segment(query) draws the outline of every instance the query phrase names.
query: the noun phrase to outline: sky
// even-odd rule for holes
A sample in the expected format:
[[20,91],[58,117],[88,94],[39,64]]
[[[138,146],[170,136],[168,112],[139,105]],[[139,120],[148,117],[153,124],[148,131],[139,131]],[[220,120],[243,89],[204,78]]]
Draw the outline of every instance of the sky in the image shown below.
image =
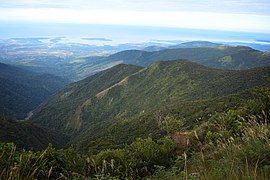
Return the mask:
[[0,0],[0,22],[26,22],[84,24],[117,25],[140,26],[176,28],[202,29],[209,30],[219,30],[226,31],[247,32],[270,33],[270,0],[53,0]]

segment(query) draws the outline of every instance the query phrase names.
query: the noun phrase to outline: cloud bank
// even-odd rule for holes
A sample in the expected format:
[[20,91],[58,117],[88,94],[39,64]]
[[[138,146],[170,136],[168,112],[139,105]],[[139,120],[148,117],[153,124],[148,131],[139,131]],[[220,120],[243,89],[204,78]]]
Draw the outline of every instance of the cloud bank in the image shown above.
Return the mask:
[[20,21],[41,22],[72,23],[95,24],[129,25],[140,26],[152,26],[165,27],[186,28],[218,30],[261,32],[270,33],[270,0],[218,0],[220,1],[208,0],[203,1],[193,0],[186,1],[184,0],[98,0],[100,1],[70,0],[20,0],[9,1],[0,0],[0,21]]

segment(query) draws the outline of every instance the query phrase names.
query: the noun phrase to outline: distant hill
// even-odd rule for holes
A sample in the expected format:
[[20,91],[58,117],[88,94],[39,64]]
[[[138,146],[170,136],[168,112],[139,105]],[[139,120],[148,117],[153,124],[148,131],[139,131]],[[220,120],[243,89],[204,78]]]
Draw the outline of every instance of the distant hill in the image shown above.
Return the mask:
[[215,47],[207,47],[187,48],[169,49],[158,51],[150,52],[137,50],[133,50],[123,51],[112,55],[103,59],[103,61],[114,62],[122,62],[128,64],[132,64],[142,66],[147,66],[152,63],[158,61],[165,60],[169,60],[186,59],[210,67],[226,69],[232,69],[236,70],[247,69],[257,67],[270,66],[270,57],[269,53],[259,51],[248,47],[242,46],[216,46],[212,45]]
[[[73,84],[52,97],[37,110],[34,112],[31,121],[47,128],[54,129],[67,134],[71,137],[71,142],[76,144],[83,149],[101,149],[105,147],[116,146],[129,141],[136,137],[155,135],[158,131],[156,121],[148,121],[156,117],[146,115],[156,110],[175,104],[181,104],[182,107],[193,107],[190,109],[197,109],[191,114],[197,114],[205,111],[204,104],[213,104],[211,111],[215,108],[218,112],[219,103],[226,101],[226,97],[256,87],[262,87],[268,85],[270,74],[270,68],[268,67],[240,71],[230,70],[223,70],[210,68],[188,61],[183,60],[181,61],[163,61],[152,64],[146,68],[142,68],[131,65],[119,65],[88,78]],[[211,99],[224,97],[222,101],[215,101],[215,103],[211,103]],[[222,104],[234,104],[230,101]],[[190,114],[188,109],[183,108]],[[148,118],[137,118],[146,116]]]
[[26,70],[18,68],[13,66],[0,63],[0,114],[15,117],[19,119],[22,119],[26,117],[28,112],[32,111],[34,109],[40,104],[49,96],[56,92],[67,84],[67,81],[59,77],[47,74],[40,74],[36,73]]
[[222,44],[210,42],[208,41],[190,41],[192,42],[187,42],[179,44],[179,45],[170,46],[167,48],[171,49],[184,48],[190,48],[205,47],[213,47],[222,46]]
[[149,46],[145,48],[144,47],[143,51],[147,51],[151,52],[163,50],[168,48],[160,46]]
[[54,145],[55,147],[60,148],[65,144],[67,139],[63,138],[64,137],[59,134],[51,132],[47,129],[42,128],[29,122],[18,122],[14,120],[1,116],[0,117],[0,142],[12,142],[16,144],[19,149],[26,149],[41,150],[46,148],[50,143]]

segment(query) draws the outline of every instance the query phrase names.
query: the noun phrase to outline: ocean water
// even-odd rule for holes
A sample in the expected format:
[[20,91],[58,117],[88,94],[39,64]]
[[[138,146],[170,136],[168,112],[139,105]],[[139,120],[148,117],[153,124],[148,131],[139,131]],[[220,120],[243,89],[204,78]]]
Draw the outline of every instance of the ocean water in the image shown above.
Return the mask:
[[[12,22],[0,22],[0,39],[30,37],[63,37],[62,41],[101,45],[113,45],[125,43],[139,43],[152,41],[155,42],[161,41],[165,42],[182,41],[203,40],[219,42],[246,42],[250,43],[254,42],[259,43],[270,43],[270,33],[239,32],[225,31],[211,30],[189,29],[170,28],[162,27],[129,26],[117,25],[77,24],[34,23]],[[94,38],[91,40],[81,39],[83,38]],[[106,41],[102,40],[103,37]],[[102,39],[95,39],[100,38]]]

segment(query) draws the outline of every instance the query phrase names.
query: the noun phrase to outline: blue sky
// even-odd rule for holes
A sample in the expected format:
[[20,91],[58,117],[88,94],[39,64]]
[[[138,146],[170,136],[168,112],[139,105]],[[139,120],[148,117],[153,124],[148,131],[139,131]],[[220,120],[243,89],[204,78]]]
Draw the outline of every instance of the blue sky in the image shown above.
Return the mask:
[[257,32],[270,33],[270,0],[181,0],[53,0],[0,0],[0,21],[11,22],[31,22],[85,24],[123,25],[134,26],[148,26],[157,27],[180,28],[233,31],[246,32]]

